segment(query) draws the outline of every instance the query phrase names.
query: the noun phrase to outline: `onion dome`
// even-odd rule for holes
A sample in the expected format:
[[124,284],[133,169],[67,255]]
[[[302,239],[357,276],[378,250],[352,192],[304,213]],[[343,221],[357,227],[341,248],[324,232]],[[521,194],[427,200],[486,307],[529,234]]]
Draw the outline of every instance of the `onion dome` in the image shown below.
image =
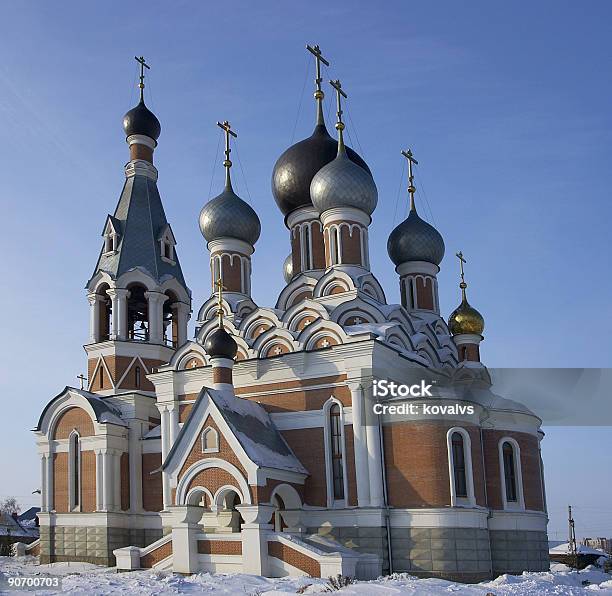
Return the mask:
[[467,334],[482,335],[485,324],[483,316],[473,307],[468,302],[466,296],[465,289],[468,285],[463,282],[460,286],[462,290],[462,301],[458,308],[450,315],[448,323],[449,329],[453,335]]
[[237,346],[236,342],[233,338],[224,328],[220,327],[211,333],[207,338],[204,344],[204,348],[210,357],[215,358],[223,357],[222,358],[234,359],[237,353]]
[[423,261],[439,265],[444,257],[445,247],[443,239],[439,232],[431,225],[419,217],[416,208],[412,207],[407,218],[392,231],[387,241],[387,250],[390,258],[396,266],[406,262],[417,261]]
[[139,104],[127,112],[123,119],[123,126],[126,136],[137,135],[143,135],[151,138],[157,141],[161,132],[161,126],[159,121],[155,115],[147,108],[141,96]]
[[322,168],[314,177],[311,183],[310,192],[312,203],[320,214],[332,208],[349,207],[358,209],[371,215],[376,207],[378,196],[377,189],[371,174],[351,160],[343,149],[339,149],[337,157],[331,162]]
[[293,269],[293,265],[292,254],[289,254],[286,258],[283,264],[283,275],[286,283],[289,284],[294,276]]
[[[272,191],[276,202],[283,215],[287,215],[298,208],[312,205],[310,191],[312,180],[319,170],[336,158],[338,150],[338,143],[328,132],[326,127],[322,120],[316,126],[311,136],[289,147],[279,158],[274,166],[272,178]],[[370,174],[369,168],[363,159],[353,150],[347,147],[346,151],[349,159]]]
[[199,221],[200,231],[208,242],[222,238],[233,238],[241,240],[251,245],[255,244],[260,236],[261,228],[260,220],[251,206],[235,194],[230,184],[226,184],[223,192],[206,204],[200,212]]

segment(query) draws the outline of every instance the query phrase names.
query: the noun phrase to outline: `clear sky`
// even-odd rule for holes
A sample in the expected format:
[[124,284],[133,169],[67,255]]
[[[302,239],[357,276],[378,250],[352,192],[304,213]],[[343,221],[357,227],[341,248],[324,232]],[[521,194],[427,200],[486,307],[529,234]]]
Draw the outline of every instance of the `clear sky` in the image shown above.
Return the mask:
[[[272,304],[283,285],[281,265],[289,249],[288,234],[270,193],[273,162],[290,143],[311,134],[314,116],[312,93],[313,66],[303,46],[318,43],[332,64],[325,79],[340,77],[350,97],[347,105],[349,140],[370,164],[379,190],[379,202],[371,229],[371,263],[391,302],[398,300],[398,282],[386,252],[386,237],[406,213],[404,166],[399,150],[411,146],[419,161],[417,179],[419,212],[443,233],[448,251],[439,276],[441,307],[446,317],[458,303],[458,268],[453,253],[460,249],[466,254],[470,301],[486,316],[483,358],[490,366],[610,366],[612,324],[610,258],[612,110],[612,5],[606,1],[472,2],[268,2],[5,2],[0,5],[0,198],[4,218],[0,238],[2,285],[0,496],[17,494],[25,505],[33,503],[40,468],[30,433],[44,404],[87,367],[82,345],[88,338],[88,308],[83,287],[95,266],[106,214],[113,211],[121,189],[127,152],[120,120],[137,99],[135,54],[144,54],[153,67],[148,78],[147,101],[163,125],[156,157],[160,188],[185,275],[193,291],[195,311],[209,294],[208,258],[196,219],[202,204],[222,188],[222,167],[214,161],[221,133],[214,122],[228,118],[239,134],[234,187],[259,212],[263,230],[254,255],[253,294],[259,304]],[[565,506],[575,504],[578,534],[612,536],[610,428],[595,429],[548,429],[543,444],[552,535],[565,532]]]

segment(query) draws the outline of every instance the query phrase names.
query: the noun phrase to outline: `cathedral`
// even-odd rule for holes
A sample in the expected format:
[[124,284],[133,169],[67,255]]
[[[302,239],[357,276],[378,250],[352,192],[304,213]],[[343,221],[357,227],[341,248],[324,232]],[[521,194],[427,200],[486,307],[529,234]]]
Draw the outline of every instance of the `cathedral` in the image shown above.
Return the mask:
[[[176,240],[159,195],[154,155],[161,132],[160,120],[145,106],[145,59],[140,61],[140,101],[122,119],[129,154],[123,187],[113,214],[106,217],[98,260],[86,287],[89,306],[88,373],[80,387],[67,386],[46,403],[34,431],[41,463],[40,541],[27,547],[43,562],[84,561],[127,569],[152,568],[186,574],[203,571],[324,577],[340,574],[365,579],[396,572],[474,582],[504,574],[548,570],[547,517],[541,453],[541,420],[525,406],[494,394],[480,352],[485,319],[467,300],[463,254],[459,253],[461,302],[446,322],[440,312],[437,275],[446,250],[441,233],[419,216],[413,169],[418,163],[407,150],[409,215],[388,236],[386,249],[397,273],[401,304],[390,304],[370,265],[370,250],[383,250],[379,240],[370,241],[369,226],[379,198],[368,163],[344,142],[343,106],[347,96],[339,81],[330,82],[336,110],[334,135],[325,123],[322,66],[328,65],[318,46],[308,47],[316,63],[314,129],[312,135],[283,151],[272,171],[272,193],[287,226],[290,252],[282,267],[286,284],[272,305],[257,305],[251,295],[251,276],[268,273],[254,256],[261,229],[258,214],[232,188],[231,144],[236,134],[227,120],[219,123],[225,138],[225,187],[200,210],[199,226],[210,255],[211,295],[194,311],[191,292],[181,270]],[[429,379],[441,389],[433,398],[376,397],[376,382],[383,379],[401,384],[411,379]],[[450,417],[426,412],[376,416],[372,403],[425,402],[469,404]],[[187,336],[192,312],[195,317],[195,336]]]

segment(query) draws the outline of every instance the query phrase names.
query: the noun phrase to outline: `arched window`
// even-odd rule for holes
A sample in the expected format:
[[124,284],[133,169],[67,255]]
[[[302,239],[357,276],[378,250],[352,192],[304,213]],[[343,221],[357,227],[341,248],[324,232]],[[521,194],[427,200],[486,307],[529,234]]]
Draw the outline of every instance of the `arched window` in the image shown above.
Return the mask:
[[458,432],[454,432],[451,439],[452,451],[453,470],[454,474],[455,494],[457,497],[468,498],[465,456],[465,452],[463,436]]
[[470,434],[464,428],[458,427],[454,427],[449,430],[447,434],[447,444],[449,463],[451,506],[476,506],[472,465],[471,446]]
[[210,453],[219,451],[219,437],[217,432],[213,427],[208,427],[202,432],[201,439],[201,448],[203,453]]
[[137,284],[128,286],[129,294],[127,306],[128,314],[128,339],[136,341],[148,341],[149,337],[149,322],[148,301],[145,294],[147,290],[144,286]]
[[141,370],[140,366],[136,366],[135,369],[135,386],[136,388],[140,388],[141,384]]
[[333,495],[334,500],[342,500],[345,498],[344,487],[343,439],[342,432],[342,423],[340,407],[337,403],[334,403],[329,410],[329,430],[331,463],[332,473]]
[[81,459],[80,438],[77,432],[73,431],[69,438],[69,464],[68,468],[69,504],[69,510],[80,510],[81,474]]
[[307,223],[303,228],[303,241],[304,261],[305,265],[304,269],[308,270],[312,269],[312,265],[310,239],[310,228]]
[[507,441],[503,443],[502,452],[504,471],[505,493],[507,502],[517,502],[518,498],[517,489],[516,465],[513,446]]
[[163,305],[163,322],[164,344],[177,348],[178,346],[178,307],[179,301],[175,294],[171,291],[167,291],[166,294],[168,298]]

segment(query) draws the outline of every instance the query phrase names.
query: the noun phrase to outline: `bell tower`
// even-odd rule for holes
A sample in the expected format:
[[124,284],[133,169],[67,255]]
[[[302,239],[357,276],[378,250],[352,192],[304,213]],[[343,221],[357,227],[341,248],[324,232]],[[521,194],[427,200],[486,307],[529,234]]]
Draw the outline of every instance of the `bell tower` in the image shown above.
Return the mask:
[[114,214],[107,216],[102,232],[102,247],[92,276],[86,286],[90,308],[89,341],[85,347],[88,357],[88,387],[90,391],[105,394],[136,390],[153,391],[153,386],[145,377],[153,368],[170,360],[174,350],[187,340],[187,326],[191,309],[191,293],[185,282],[176,251],[176,240],[165,215],[157,184],[158,170],[153,164],[153,156],[161,130],[160,120],[144,105],[145,70],[150,68],[143,57],[135,57],[140,66],[140,102],[124,115],[123,125],[131,158],[125,166],[125,182]]

